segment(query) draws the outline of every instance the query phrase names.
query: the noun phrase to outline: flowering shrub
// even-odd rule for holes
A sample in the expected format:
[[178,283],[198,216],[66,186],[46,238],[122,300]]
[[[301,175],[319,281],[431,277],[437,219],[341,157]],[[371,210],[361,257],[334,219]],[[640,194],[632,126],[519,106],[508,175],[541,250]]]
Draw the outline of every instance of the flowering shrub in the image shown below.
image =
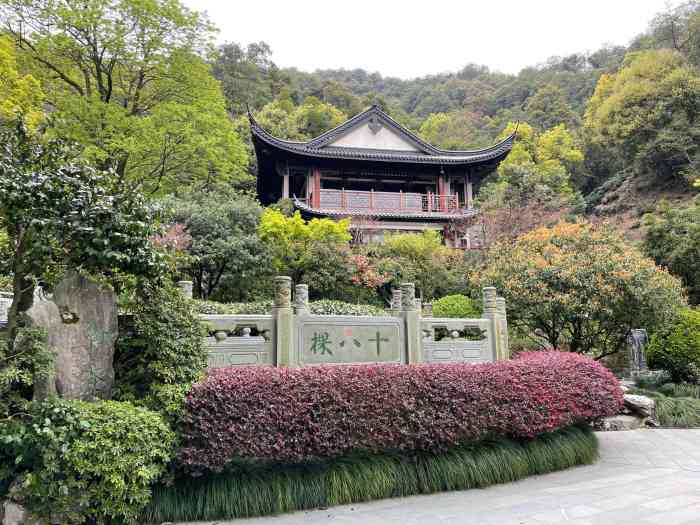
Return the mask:
[[232,461],[245,460],[293,463],[343,456],[353,452],[442,451],[456,445],[472,443],[490,436],[528,438],[578,422],[615,414],[622,405],[622,393],[613,374],[589,358],[569,353],[544,352],[524,354],[512,361],[474,365],[463,364],[406,366],[390,365],[315,367],[299,369],[222,369],[212,372],[206,381],[194,387],[189,394],[182,423],[183,446],[179,454],[180,463],[190,469],[220,471]]

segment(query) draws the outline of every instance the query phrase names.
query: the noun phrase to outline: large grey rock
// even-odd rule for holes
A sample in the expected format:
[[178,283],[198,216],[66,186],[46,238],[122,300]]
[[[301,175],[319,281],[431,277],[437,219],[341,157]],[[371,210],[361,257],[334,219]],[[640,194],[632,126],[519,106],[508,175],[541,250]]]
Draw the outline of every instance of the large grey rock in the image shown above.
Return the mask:
[[[62,398],[85,400],[111,398],[114,375],[113,364],[114,344],[118,334],[116,294],[108,287],[101,285],[75,273],[70,273],[55,289],[52,296],[36,301],[28,313],[35,324],[48,330],[48,346],[55,353],[55,390]],[[51,391],[53,384],[44,390]]]
[[641,428],[644,426],[646,418],[641,417],[634,415],[617,415],[602,419],[597,426],[597,429],[605,431],[618,431],[633,430]]
[[647,396],[628,394],[624,394],[624,405],[632,412],[646,417],[655,418],[656,413],[655,408],[655,401]]
[[4,502],[2,510],[3,512],[2,525],[27,525],[28,513],[24,507],[8,500]]

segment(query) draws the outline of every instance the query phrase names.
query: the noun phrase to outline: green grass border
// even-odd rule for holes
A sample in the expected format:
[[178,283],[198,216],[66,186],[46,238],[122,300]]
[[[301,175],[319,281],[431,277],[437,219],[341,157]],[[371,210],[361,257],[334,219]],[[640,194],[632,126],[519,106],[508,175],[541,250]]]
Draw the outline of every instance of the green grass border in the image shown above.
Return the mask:
[[476,445],[456,448],[442,454],[381,455],[347,458],[322,463],[291,466],[241,467],[226,473],[198,478],[181,478],[169,486],[159,485],[154,487],[152,500],[141,517],[145,523],[230,519],[266,515],[387,498],[483,487],[517,480],[532,475],[545,473],[594,462],[598,455],[598,440],[588,426],[571,426],[526,442],[503,440],[482,442]]

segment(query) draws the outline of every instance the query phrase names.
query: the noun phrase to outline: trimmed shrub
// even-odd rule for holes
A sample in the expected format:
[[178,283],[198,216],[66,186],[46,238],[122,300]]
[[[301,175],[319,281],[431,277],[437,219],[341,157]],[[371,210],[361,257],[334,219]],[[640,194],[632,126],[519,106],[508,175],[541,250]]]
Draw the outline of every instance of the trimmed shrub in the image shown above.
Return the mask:
[[129,404],[108,401],[88,403],[55,399],[41,403],[34,403],[30,410],[31,422],[25,425],[13,424],[13,432],[2,433],[2,445],[12,450],[18,464],[18,471],[24,474],[19,494],[31,510],[44,518],[68,524],[90,522],[102,523],[122,520],[133,523],[150,498],[150,485],[159,479],[171,458],[175,435],[158,414]]
[[700,382],[700,310],[683,309],[678,312],[676,319],[654,334],[646,350],[648,367],[664,370],[670,375],[673,382],[679,383],[683,382],[696,383]]
[[443,297],[433,303],[433,315],[436,317],[459,318],[472,318],[479,317],[481,313],[476,306],[473,300],[463,295],[457,294]]
[[340,301],[328,300],[318,300],[309,303],[309,309],[312,314],[323,315],[346,315],[369,316],[379,316],[386,315],[385,311],[378,307],[371,305],[354,304]]
[[[356,304],[333,300],[319,300],[309,302],[309,309],[312,314],[323,315],[351,315],[368,316],[385,315],[384,309],[371,305]],[[246,314],[270,314],[272,310],[273,304],[273,300],[267,300],[258,302],[244,303],[218,303],[210,301],[196,301],[196,306],[200,314],[227,314],[231,315]]]
[[417,450],[438,452],[493,436],[528,438],[582,421],[615,414],[622,405],[622,393],[617,379],[601,365],[586,357],[565,353],[543,352],[525,354],[513,361],[472,365],[465,364],[405,366],[399,365],[333,366],[296,369],[221,369],[212,372],[205,382],[195,385],[188,395],[182,426],[183,446],[179,454],[179,462],[188,469],[218,471],[238,460],[289,463],[298,463],[342,456],[354,453],[376,453]]
[[590,428],[575,426],[542,435],[526,442],[503,440],[481,442],[475,446],[453,448],[445,453],[388,454],[377,456],[360,456],[302,465],[242,465],[225,473],[194,478],[184,476],[171,484],[154,486],[153,499],[142,515],[143,523],[229,519],[264,515],[378,499],[482,487],[593,462],[598,455],[598,442]]
[[116,345],[115,362],[115,399],[140,403],[150,408],[162,412],[173,420],[179,416],[188,385],[201,379],[207,363],[207,352],[203,345],[203,330],[196,311],[191,302],[171,283],[157,283],[145,281],[140,283],[135,298],[128,307],[133,316],[133,329],[121,335]]

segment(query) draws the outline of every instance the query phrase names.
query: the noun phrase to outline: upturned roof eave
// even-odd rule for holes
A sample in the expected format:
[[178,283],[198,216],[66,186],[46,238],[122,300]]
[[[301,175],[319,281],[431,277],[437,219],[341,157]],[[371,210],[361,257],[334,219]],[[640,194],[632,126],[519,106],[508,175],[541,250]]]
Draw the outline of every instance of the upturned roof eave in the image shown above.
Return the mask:
[[[464,151],[442,150],[430,145],[402,126],[374,105],[368,110],[353,117],[342,124],[306,142],[281,139],[270,134],[259,125],[250,111],[248,113],[253,140],[258,139],[268,145],[287,152],[309,157],[316,157],[343,160],[352,160],[405,163],[466,165],[483,163],[498,159],[508,154],[512,148],[516,131],[497,144],[480,150]],[[369,118],[373,114],[377,114],[387,123],[419,148],[423,150],[423,154],[362,148],[343,148],[328,146],[330,142],[352,129],[362,121]]]

